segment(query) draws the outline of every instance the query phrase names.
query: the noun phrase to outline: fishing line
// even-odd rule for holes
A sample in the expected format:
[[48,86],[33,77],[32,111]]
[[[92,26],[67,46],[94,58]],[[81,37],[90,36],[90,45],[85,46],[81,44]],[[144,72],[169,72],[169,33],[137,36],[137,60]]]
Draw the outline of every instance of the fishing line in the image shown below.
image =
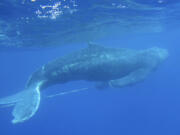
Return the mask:
[[83,88],[79,89],[76,89],[65,92],[62,92],[55,94],[47,96],[47,98],[52,98],[58,96],[60,96],[68,94],[75,93],[88,90],[90,88]]

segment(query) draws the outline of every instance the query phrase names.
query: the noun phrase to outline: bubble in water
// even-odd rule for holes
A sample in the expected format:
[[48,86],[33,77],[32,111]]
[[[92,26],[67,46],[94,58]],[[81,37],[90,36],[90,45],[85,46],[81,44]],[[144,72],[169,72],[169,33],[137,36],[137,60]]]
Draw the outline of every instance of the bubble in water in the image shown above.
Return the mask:
[[52,1],[52,4],[44,5],[40,5],[40,8],[35,11],[35,15],[36,14],[38,18],[45,18],[56,19],[57,17],[62,15],[66,13],[72,14],[77,11],[76,6],[77,8],[77,5],[75,1],[73,0],[63,0],[53,3]]

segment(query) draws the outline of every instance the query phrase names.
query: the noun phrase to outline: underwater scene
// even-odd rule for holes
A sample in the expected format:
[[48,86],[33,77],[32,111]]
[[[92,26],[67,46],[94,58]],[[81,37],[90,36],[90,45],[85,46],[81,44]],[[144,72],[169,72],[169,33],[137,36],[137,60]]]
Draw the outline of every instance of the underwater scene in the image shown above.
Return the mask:
[[40,134],[47,135],[155,135],[180,135],[180,81],[179,77],[180,73],[180,66],[179,62],[180,52],[180,0],[0,0],[0,7],[0,103],[0,135],[36,135]]

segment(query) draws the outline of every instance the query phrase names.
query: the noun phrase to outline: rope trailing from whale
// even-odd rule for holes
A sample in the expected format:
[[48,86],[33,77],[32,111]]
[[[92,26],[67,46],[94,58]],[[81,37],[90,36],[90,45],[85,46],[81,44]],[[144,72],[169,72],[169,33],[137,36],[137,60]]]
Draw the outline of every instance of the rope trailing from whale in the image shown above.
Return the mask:
[[58,96],[62,96],[63,95],[75,93],[88,90],[90,88],[79,88],[81,89],[77,89],[71,90],[67,92],[62,92],[55,94],[47,96],[47,98],[52,98]]

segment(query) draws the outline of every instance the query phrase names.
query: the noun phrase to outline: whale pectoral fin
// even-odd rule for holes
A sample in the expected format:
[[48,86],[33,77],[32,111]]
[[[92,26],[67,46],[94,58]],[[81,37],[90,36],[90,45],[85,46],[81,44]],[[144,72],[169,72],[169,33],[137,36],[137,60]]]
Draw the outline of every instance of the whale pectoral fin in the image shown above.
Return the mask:
[[108,82],[97,82],[95,86],[97,89],[102,90],[108,88],[109,86]]
[[117,88],[119,88],[132,85],[141,81],[145,79],[145,77],[149,74],[150,70],[148,69],[143,68],[138,70],[137,70],[122,78],[115,80],[113,80],[109,81],[109,85],[112,87]]

